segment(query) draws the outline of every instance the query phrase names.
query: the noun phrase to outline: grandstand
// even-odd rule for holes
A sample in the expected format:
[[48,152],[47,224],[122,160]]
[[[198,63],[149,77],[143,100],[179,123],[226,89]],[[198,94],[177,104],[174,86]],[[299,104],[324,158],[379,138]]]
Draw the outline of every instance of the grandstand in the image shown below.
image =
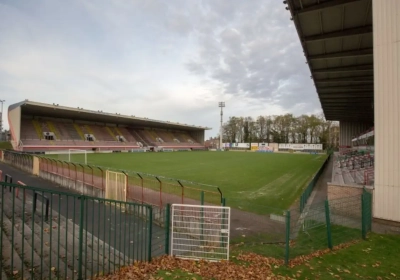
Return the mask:
[[210,128],[198,126],[193,126],[165,121],[160,121],[118,114],[104,113],[100,111],[94,111],[81,108],[73,108],[51,104],[40,103],[26,100],[9,106],[8,115],[13,148],[20,151],[33,152],[61,151],[71,149],[78,149],[92,151],[131,151],[136,149],[157,150],[162,150],[161,148],[177,150],[204,150],[204,131]]
[[[331,189],[340,190],[334,197],[348,195],[367,186],[372,189],[374,205],[373,214],[374,218],[393,222],[400,222],[400,137],[400,127],[398,123],[400,116],[400,91],[399,76],[400,62],[399,58],[400,42],[400,34],[395,26],[400,26],[400,2],[396,0],[285,0],[284,3],[291,16],[302,44],[304,54],[326,119],[340,122],[340,151],[335,156]],[[328,197],[330,190],[328,184]]]

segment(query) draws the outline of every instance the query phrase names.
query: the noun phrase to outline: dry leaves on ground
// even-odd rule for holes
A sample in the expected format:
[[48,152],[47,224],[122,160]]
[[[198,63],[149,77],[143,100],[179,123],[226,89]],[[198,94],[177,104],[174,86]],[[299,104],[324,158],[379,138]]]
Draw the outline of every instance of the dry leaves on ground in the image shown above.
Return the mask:
[[228,261],[213,262],[186,260],[180,259],[170,256],[164,256],[154,259],[151,263],[141,262],[135,263],[131,266],[123,268],[117,273],[97,278],[98,279],[159,279],[153,276],[158,270],[162,270],[173,271],[177,269],[183,271],[201,276],[204,279],[222,279],[244,279],[248,280],[265,279],[290,279],[290,278],[274,275],[272,271],[272,268],[277,265],[282,265],[283,261],[265,257],[251,253],[249,254],[238,255],[237,259],[248,263],[248,265],[243,265]]
[[[153,276],[158,270],[173,271],[177,269],[200,276],[204,279],[214,279],[218,280],[233,279],[255,280],[264,279],[292,279],[292,278],[274,274],[272,269],[284,265],[283,260],[263,256],[253,253],[239,254],[235,259],[242,263],[238,263],[230,261],[211,262],[205,261],[201,261],[185,260],[170,256],[164,256],[153,259],[151,262],[136,262],[130,266],[121,268],[118,272],[109,275],[96,278],[97,280],[104,279],[110,280],[117,279],[137,279],[162,280],[162,278]],[[333,251],[327,249],[314,252],[309,255],[297,257],[290,261],[289,266],[292,268],[299,265],[307,263],[313,258],[321,256]],[[333,252],[348,247],[357,242],[349,242],[334,247]]]

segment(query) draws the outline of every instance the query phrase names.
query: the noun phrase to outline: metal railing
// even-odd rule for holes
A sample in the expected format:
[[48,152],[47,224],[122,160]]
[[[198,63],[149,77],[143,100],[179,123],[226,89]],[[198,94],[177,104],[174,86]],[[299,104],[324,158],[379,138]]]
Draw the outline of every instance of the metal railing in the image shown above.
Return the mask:
[[[4,271],[10,279],[18,278],[45,279],[84,279],[113,272],[123,266],[132,264],[135,260],[146,261],[150,260],[153,256],[166,253],[164,246],[156,250],[153,245],[154,240],[161,240],[165,244],[165,229],[153,224],[153,208],[149,205],[111,200],[50,190],[18,184],[0,182],[0,224],[2,225],[0,233],[0,247],[3,253],[0,258],[0,271]],[[15,194],[20,188],[26,195],[19,197]],[[12,188],[10,193],[7,188]]]
[[[45,219],[46,223],[48,221],[49,211],[50,201],[48,197],[37,191],[34,191],[33,194],[33,214],[35,214],[36,210],[37,200],[38,196],[41,196],[42,198],[42,204],[44,199],[45,203]],[[15,195],[18,197],[18,194]]]
[[329,161],[331,156],[329,155],[321,167],[314,176],[303,192],[300,197],[300,211],[301,213],[304,209],[311,194],[314,189],[315,186]]
[[[127,170],[121,170],[76,162],[70,162],[40,155],[34,155],[16,152],[4,151],[5,162],[27,171],[33,171],[33,156],[39,157],[39,176],[60,183],[79,185],[83,189],[83,185],[91,187],[93,191],[90,195],[105,197],[101,195],[95,195],[94,193],[100,194],[105,191],[106,183],[106,170],[121,172],[127,174],[128,178],[127,200],[154,205],[162,208],[168,203],[182,203],[200,204],[201,201],[216,205],[221,205],[223,198],[223,194],[219,187],[185,180],[180,180],[146,173]],[[81,188],[80,193],[86,193]]]

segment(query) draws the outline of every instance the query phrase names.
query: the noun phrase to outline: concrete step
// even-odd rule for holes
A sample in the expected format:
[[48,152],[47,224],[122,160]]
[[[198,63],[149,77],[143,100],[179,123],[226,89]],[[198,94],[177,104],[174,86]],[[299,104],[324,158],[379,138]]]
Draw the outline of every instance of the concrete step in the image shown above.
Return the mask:
[[[2,246],[1,250],[2,256],[2,262],[0,265],[2,269],[2,274],[4,273],[10,279],[22,279],[21,275],[29,276],[30,274],[29,270],[21,259],[18,253],[15,249],[15,246],[12,245],[8,237],[8,233],[11,229],[6,227],[2,224]],[[31,277],[26,279],[32,279]],[[4,217],[3,220],[4,222]]]
[[[30,269],[33,269],[35,273],[35,279],[43,279],[57,276],[60,271],[65,272],[68,277],[72,277],[73,273],[70,269],[66,269],[66,264],[58,258],[58,254],[55,250],[57,244],[57,240],[50,240],[49,236],[45,229],[49,228],[48,224],[43,221],[39,218],[32,220],[32,202],[27,194],[27,196],[24,210],[23,208],[21,199],[15,198],[13,208],[12,203],[11,195],[6,195],[4,201],[5,208],[3,217],[9,218],[11,226],[12,217],[14,217],[14,240],[18,240],[21,242],[23,234],[24,238],[24,253],[25,251],[24,262],[29,264]],[[25,212],[24,217],[22,217],[23,210]],[[57,263],[60,267],[55,268]],[[19,256],[23,256],[21,251]],[[19,245],[14,242],[15,246]],[[50,269],[54,266],[53,270]],[[14,213],[12,210],[14,208]]]
[[364,184],[364,172],[362,169],[361,171],[357,171],[356,174],[356,182],[359,184]]
[[345,172],[341,174],[343,174],[343,177],[345,184],[352,184],[354,183],[354,179],[349,172]]
[[[23,261],[25,266],[33,273],[29,275],[23,275],[22,278],[29,276],[36,279],[43,279],[50,271],[46,261],[41,261],[44,259],[39,256],[36,251],[32,250],[31,245],[27,241],[30,237],[32,235],[31,231],[24,227],[23,226],[22,222],[18,217],[14,216],[14,230],[12,233],[12,224],[11,217],[7,217],[7,215],[3,215],[3,224],[5,228],[9,229],[6,234],[9,240],[13,240],[14,248]],[[19,271],[22,271],[21,267]]]
[[[63,276],[67,275],[70,278],[76,277],[78,269],[78,254],[79,250],[78,243],[78,236],[80,235],[73,236],[70,231],[60,231],[60,239],[58,239],[58,234],[59,224],[53,220],[46,222],[42,219],[40,211],[42,205],[38,200],[37,205],[38,212],[32,217],[32,201],[30,196],[27,194],[25,209],[25,224],[27,240],[36,253],[40,256],[44,263],[46,263],[55,268],[54,273],[58,273]],[[14,207],[16,211],[19,221],[22,225],[22,221],[20,216],[22,212],[22,201],[16,198],[15,202],[19,201],[21,203],[16,203]],[[44,271],[42,271],[43,276],[48,274]],[[87,275],[91,274],[87,271]],[[32,219],[35,221],[32,224]]]
[[[27,209],[23,223],[21,215],[22,211],[19,205],[15,207],[16,213],[14,216],[15,228],[19,229],[20,238],[22,238],[22,233],[23,233],[25,240],[29,247],[29,252],[25,256],[26,261],[31,262],[37,273],[40,273],[40,279],[48,275],[56,276],[61,272],[69,277],[72,277],[73,272],[63,260],[61,253],[58,249],[58,240],[55,238],[50,238],[49,231],[49,225],[43,221],[43,226],[40,219],[34,219],[32,224],[32,216],[27,213],[32,212]],[[32,248],[34,254],[40,259],[36,261],[31,260]],[[6,211],[5,215],[10,215]],[[68,253],[68,249],[63,249]],[[27,204],[27,208],[29,209],[29,204]],[[71,254],[71,259],[75,259],[72,256]],[[54,266],[53,270],[50,269]]]
[[[106,243],[90,233],[89,231],[83,230],[83,236],[84,240],[82,256],[83,258],[83,264],[88,270],[86,275],[90,275],[89,271],[96,271],[107,272],[116,270],[124,264],[133,263],[133,260],[129,260],[126,256],[113,248]],[[51,229],[57,235],[59,230],[62,233],[67,233],[67,237],[60,233],[62,244],[73,244],[77,255],[79,251],[79,226],[69,219],[68,220],[63,216],[60,215],[60,220],[58,221],[59,227]],[[58,216],[57,212],[51,210],[52,220],[57,220]],[[77,268],[77,262],[75,266]]]
[[[32,198],[29,194],[27,194],[25,208],[25,218],[24,235],[28,237],[27,243],[33,247],[38,256],[43,256],[42,261],[50,265],[42,273],[46,275],[50,267],[59,267],[61,275],[66,275],[70,278],[77,274],[78,266],[79,242],[79,226],[68,220],[64,216],[60,215],[55,211],[50,211],[49,216],[49,221],[45,222],[41,211],[43,204],[38,200],[36,206],[36,214],[32,217]],[[84,242],[82,255],[83,259],[83,272],[86,277],[92,276],[90,271],[105,273],[116,270],[122,265],[126,265],[134,261],[128,258],[99,239],[86,231],[83,231]],[[17,224],[22,224],[22,201],[16,197],[14,206],[17,219],[15,217]],[[5,204],[7,209],[12,209],[11,201],[11,193],[5,195]],[[11,212],[6,211],[6,214],[11,218]],[[22,226],[20,226],[21,230],[19,233],[22,234]],[[33,237],[33,244],[32,241],[32,232],[34,232]],[[32,218],[35,220],[32,225]]]

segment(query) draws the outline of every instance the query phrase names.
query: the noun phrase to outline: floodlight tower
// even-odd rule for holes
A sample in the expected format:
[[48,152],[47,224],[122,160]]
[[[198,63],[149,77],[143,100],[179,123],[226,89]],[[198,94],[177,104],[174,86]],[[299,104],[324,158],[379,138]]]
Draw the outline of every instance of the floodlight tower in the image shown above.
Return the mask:
[[3,139],[3,133],[2,135],[3,131],[3,102],[4,104],[5,100],[0,100],[1,105],[0,120],[0,137],[2,141]]
[[225,106],[225,102],[219,102],[218,104],[221,109],[220,116],[220,135],[219,148],[222,149],[222,142],[223,126],[223,109]]

